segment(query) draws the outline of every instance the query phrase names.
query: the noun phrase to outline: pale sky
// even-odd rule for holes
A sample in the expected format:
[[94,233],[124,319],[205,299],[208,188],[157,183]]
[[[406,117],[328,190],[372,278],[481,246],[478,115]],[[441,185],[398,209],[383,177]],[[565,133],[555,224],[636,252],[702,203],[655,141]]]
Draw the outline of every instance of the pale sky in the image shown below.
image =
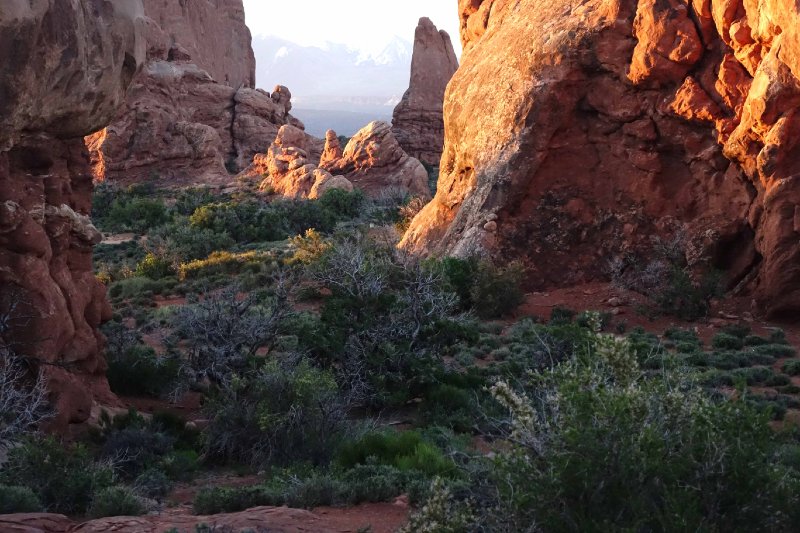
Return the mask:
[[414,30],[420,17],[427,16],[440,28],[449,33],[458,54],[461,50],[458,34],[458,9],[456,0],[402,0],[398,3],[375,0],[291,0],[287,2],[277,2],[273,0],[244,0],[247,24],[254,35],[273,35],[303,45],[321,46],[327,42],[340,43],[369,52],[382,50],[384,45],[396,35],[413,42]]

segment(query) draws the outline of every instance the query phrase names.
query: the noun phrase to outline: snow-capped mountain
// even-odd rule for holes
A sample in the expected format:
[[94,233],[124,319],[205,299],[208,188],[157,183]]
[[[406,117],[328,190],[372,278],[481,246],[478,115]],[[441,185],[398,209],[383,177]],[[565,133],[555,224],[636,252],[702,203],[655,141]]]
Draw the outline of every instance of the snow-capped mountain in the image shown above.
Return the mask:
[[[355,124],[363,118],[365,124],[371,120],[389,120],[394,107],[408,87],[413,44],[396,36],[372,53],[353,49],[341,44],[329,43],[323,47],[302,46],[279,38],[262,36],[252,39],[257,65],[257,85],[269,91],[277,84],[288,86],[293,96],[293,114],[307,123],[307,129],[313,134],[321,136],[328,127],[343,135],[351,135]],[[324,126],[325,120],[333,123]]]

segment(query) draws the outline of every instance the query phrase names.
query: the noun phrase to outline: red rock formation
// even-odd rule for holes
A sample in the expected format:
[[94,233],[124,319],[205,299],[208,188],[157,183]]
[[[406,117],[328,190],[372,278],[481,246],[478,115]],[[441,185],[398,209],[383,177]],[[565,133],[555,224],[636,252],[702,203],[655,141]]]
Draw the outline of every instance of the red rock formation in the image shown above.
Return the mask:
[[281,533],[297,533],[313,531],[319,533],[331,533],[342,529],[330,527],[325,518],[309,511],[285,508],[257,507],[242,512],[209,516],[193,516],[182,513],[162,513],[158,515],[138,517],[114,517],[97,519],[77,524],[63,515],[51,514],[16,514],[0,516],[0,530],[9,533],[100,533],[112,531],[120,533],[160,533],[171,530],[192,531],[202,524],[219,530],[230,531],[254,531],[268,523],[270,532]]
[[323,152],[320,159],[320,167],[336,161],[342,157],[343,153],[338,137],[335,131],[329,129],[326,133],[325,144]]
[[341,159],[325,162],[320,166],[334,175],[343,175],[357,188],[364,190],[368,195],[376,196],[388,188],[406,190],[410,194],[426,198],[431,197],[427,173],[420,162],[403,151],[392,133],[391,127],[387,122],[377,121],[369,124],[353,136],[346,146]]
[[134,81],[128,97],[128,104],[107,129],[86,139],[93,156],[96,179],[127,183],[156,179],[157,185],[170,187],[198,184],[228,184],[232,175],[250,164],[254,156],[272,143],[281,125],[288,124],[303,128],[302,124],[289,114],[291,94],[287,88],[279,86],[271,93],[253,89],[255,62],[241,0],[198,0],[188,4],[178,0],[145,0],[148,42],[148,63]]
[[310,161],[318,159],[314,156],[307,136],[304,131],[290,125],[284,125],[280,129],[274,142],[266,153],[256,155],[251,166],[238,176],[247,181],[262,179],[259,189],[287,197],[298,199],[315,199],[331,188],[339,188],[352,191],[353,185],[341,176],[334,177],[328,172],[318,167]]
[[459,66],[449,35],[444,31],[439,31],[429,18],[421,18],[416,29],[409,88],[394,111],[393,122],[393,132],[400,146],[410,155],[431,166],[439,166],[444,140],[443,104],[446,86]]
[[15,2],[0,9],[0,40],[3,56],[0,66],[0,265],[0,312],[14,301],[22,302],[12,334],[24,354],[40,361],[58,412],[56,426],[86,420],[96,396],[111,397],[104,375],[105,363],[101,353],[105,341],[96,328],[111,315],[103,286],[95,280],[92,265],[92,248],[101,238],[89,219],[93,177],[82,137],[106,124],[124,101],[126,88],[144,59],[142,6],[139,1],[117,0],[105,2],[100,10],[94,2]]
[[777,0],[582,0],[578,2],[526,0],[460,0],[464,55],[445,97],[446,139],[437,196],[416,218],[401,245],[420,252],[457,254],[490,253],[500,258],[524,257],[530,265],[533,285],[561,285],[604,277],[603,267],[610,259],[648,245],[651,236],[686,231],[690,241],[688,261],[726,268],[733,282],[744,280],[763,310],[770,314],[800,312],[800,188],[795,183],[800,171],[800,18],[796,3]]

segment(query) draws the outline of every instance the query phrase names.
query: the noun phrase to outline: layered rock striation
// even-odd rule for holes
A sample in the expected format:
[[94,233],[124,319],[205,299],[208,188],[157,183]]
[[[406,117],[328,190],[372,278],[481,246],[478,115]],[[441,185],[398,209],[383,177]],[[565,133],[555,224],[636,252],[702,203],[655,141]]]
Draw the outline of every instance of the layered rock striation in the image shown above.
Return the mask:
[[89,220],[93,177],[83,137],[108,123],[125,100],[126,89],[145,59],[145,25],[141,0],[111,0],[100,3],[84,1],[13,2],[0,8],[0,49],[5,54],[0,64],[0,315],[10,319],[2,341],[21,355],[37,362],[48,382],[57,415],[55,424],[61,427],[88,419],[94,398],[113,399],[104,376],[106,365],[101,353],[105,342],[97,327],[111,315],[104,287],[93,277],[92,248],[102,237]]
[[459,66],[449,34],[443,30],[439,31],[429,18],[421,18],[416,28],[409,87],[401,101],[394,110],[393,119],[393,132],[400,146],[410,155],[431,166],[439,166],[444,140],[443,104],[446,86]]
[[445,144],[437,196],[414,220],[401,246],[423,253],[467,255],[477,253],[525,260],[530,268],[532,285],[562,285],[606,277],[608,262],[649,247],[653,237],[686,234],[688,264],[725,268],[731,283],[751,291],[762,310],[772,315],[800,312],[800,185],[796,184],[800,169],[800,17],[796,3],[776,0],[609,0],[551,1],[460,0],[463,61],[445,95]]
[[270,93],[255,89],[255,61],[251,45],[251,35],[245,23],[242,0],[200,0],[190,3],[173,0],[145,0],[147,39],[147,64],[133,82],[126,105],[107,128],[86,139],[92,153],[96,179],[126,184],[150,180],[161,187],[178,187],[195,184],[220,185],[230,183],[231,175],[250,165],[254,155],[265,150],[274,140],[280,127],[287,123],[303,129],[303,124],[290,115],[292,95],[286,87],[278,86]]

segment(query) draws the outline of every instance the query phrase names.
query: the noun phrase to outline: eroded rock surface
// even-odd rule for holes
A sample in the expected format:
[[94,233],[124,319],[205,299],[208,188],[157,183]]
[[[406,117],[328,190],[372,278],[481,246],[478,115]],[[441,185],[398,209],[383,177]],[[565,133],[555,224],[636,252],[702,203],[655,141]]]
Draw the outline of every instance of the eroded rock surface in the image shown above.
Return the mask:
[[106,364],[101,354],[105,342],[97,327],[112,314],[102,285],[93,277],[92,248],[102,238],[89,219],[92,188],[92,175],[83,137],[108,123],[124,101],[126,89],[144,60],[143,15],[141,0],[114,0],[103,2],[6,2],[0,10],[0,163],[0,313],[19,303],[9,338],[21,353],[41,362],[57,412],[56,425],[62,428],[71,422],[81,422],[89,416],[94,399],[114,402],[104,376]]
[[459,66],[449,34],[443,30],[439,31],[429,18],[421,18],[416,29],[409,87],[398,106],[394,109],[393,122],[393,132],[400,146],[410,155],[431,166],[439,166],[444,140],[443,104],[446,86]]
[[431,197],[427,173],[420,161],[408,155],[402,148],[394,136],[390,124],[380,121],[375,121],[366,126],[351,138],[339,159],[324,162],[320,167],[334,175],[343,175],[357,188],[364,190],[368,195],[375,196],[389,188],[407,191],[411,195],[427,198]]
[[194,184],[229,184],[232,175],[251,164],[254,155],[265,150],[274,140],[281,125],[290,124],[303,129],[302,123],[290,115],[292,95],[286,87],[278,86],[270,93],[255,89],[255,63],[249,30],[245,24],[242,0],[200,0],[190,3],[174,0],[145,0],[148,63],[133,82],[125,107],[109,127],[86,139],[93,156],[95,178],[126,184],[150,180],[163,187],[178,187]]
[[445,97],[446,140],[436,198],[416,218],[401,245],[421,253],[490,254],[502,259],[523,258],[530,268],[532,285],[564,285],[605,277],[608,261],[648,246],[652,237],[687,233],[690,263],[726,268],[731,282],[751,291],[762,309],[771,315],[800,312],[800,185],[796,184],[800,169],[800,18],[796,3],[777,0],[608,0],[552,1],[460,0],[464,55]]
[[194,531],[196,527],[203,524],[215,530],[235,532],[256,531],[266,528],[271,532],[280,533],[303,533],[307,532],[330,533],[342,530],[329,527],[322,518],[312,512],[288,508],[256,507],[243,512],[210,516],[192,516],[188,514],[166,513],[162,515],[137,517],[115,517],[98,519],[79,524],[73,522],[63,515],[44,514],[6,515],[0,517],[0,526],[4,532],[23,533],[97,533],[113,531],[120,533],[161,533],[175,529],[179,531]]

